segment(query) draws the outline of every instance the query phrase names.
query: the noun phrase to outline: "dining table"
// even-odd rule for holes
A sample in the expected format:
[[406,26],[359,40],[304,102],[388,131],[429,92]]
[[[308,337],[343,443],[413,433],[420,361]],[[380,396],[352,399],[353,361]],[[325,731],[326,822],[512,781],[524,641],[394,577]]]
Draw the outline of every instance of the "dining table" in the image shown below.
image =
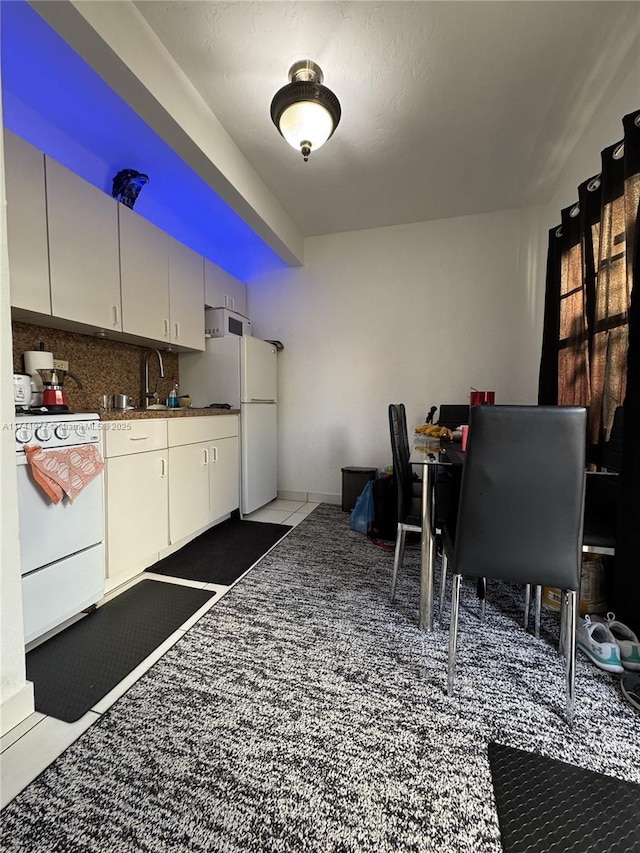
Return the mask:
[[433,630],[434,609],[434,577],[436,560],[435,493],[436,481],[439,468],[464,464],[464,454],[461,443],[456,441],[416,439],[410,455],[409,465],[422,468],[423,480],[421,511],[421,563],[420,586],[419,625],[420,630],[429,632]]

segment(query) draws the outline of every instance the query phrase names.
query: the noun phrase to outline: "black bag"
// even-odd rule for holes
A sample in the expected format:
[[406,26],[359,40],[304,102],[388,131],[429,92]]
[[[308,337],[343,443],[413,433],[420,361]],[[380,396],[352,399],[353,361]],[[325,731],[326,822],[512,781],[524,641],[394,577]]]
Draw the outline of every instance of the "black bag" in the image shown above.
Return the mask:
[[397,487],[395,478],[391,475],[385,475],[375,480],[373,484],[374,519],[369,535],[373,538],[388,541],[395,541],[397,530]]

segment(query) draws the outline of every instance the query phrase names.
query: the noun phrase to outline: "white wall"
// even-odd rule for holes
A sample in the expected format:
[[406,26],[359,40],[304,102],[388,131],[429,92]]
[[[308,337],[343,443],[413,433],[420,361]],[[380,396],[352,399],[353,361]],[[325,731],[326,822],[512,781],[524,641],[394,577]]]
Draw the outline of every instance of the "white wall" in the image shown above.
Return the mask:
[[495,389],[498,402],[536,402],[541,323],[540,271],[536,269],[537,255],[531,253],[532,234],[537,232],[537,211],[526,210],[473,216],[312,238],[305,242],[305,266],[249,285],[249,310],[256,336],[281,340],[286,347],[279,355],[279,490],[337,495],[341,492],[341,467],[356,465],[383,467],[391,463],[387,410],[389,402],[405,402],[410,428],[422,421],[431,404],[466,402],[470,386]]
[[536,403],[541,340],[548,230],[559,222],[561,208],[577,201],[577,185],[600,169],[600,150],[622,137],[621,117],[639,107],[640,55],[630,54],[579,140],[557,182],[553,199],[543,207],[312,238],[305,241],[305,265],[249,284],[249,312],[257,336],[281,340],[286,347],[279,357],[279,489],[340,497],[342,466],[385,466],[391,462],[387,420],[388,402],[405,402],[410,428],[422,420],[431,404],[466,402],[469,386],[496,389],[497,402]]
[[0,734],[4,734],[34,710],[32,685],[26,682],[18,531],[16,474],[12,384],[13,364],[10,313],[8,259],[6,237],[6,209],[2,125],[0,108],[0,420],[0,664],[1,668],[0,691]]
[[601,168],[600,152],[605,148],[623,139],[622,117],[640,108],[640,54],[636,53],[631,56],[631,63],[623,68],[607,96],[601,103],[597,112],[597,118],[582,136],[569,158],[566,166],[558,180],[553,197],[544,212],[544,227],[549,229],[560,223],[560,211],[578,200],[577,188],[583,181],[600,172]]

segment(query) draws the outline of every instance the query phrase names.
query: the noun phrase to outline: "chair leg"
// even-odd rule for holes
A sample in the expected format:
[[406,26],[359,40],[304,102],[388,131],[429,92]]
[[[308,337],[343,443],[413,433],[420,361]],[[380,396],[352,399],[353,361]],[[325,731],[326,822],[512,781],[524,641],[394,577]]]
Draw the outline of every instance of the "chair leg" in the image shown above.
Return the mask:
[[566,606],[565,595],[561,594],[560,615],[560,622],[559,647],[559,653],[564,656],[566,649]]
[[540,585],[536,585],[535,590],[535,637],[539,639],[540,635],[541,609],[541,600],[542,588]]
[[524,615],[523,622],[523,626],[526,632],[528,628],[529,614],[530,610],[531,588],[531,584],[526,584],[525,589]]
[[403,526],[399,524],[397,530],[396,542],[394,556],[394,562],[391,589],[391,601],[394,601],[396,588],[397,578],[399,568],[403,561],[405,546],[406,531]]
[[566,689],[566,712],[567,720],[570,725],[573,723],[575,703],[575,636],[576,626],[577,592],[570,590],[566,590],[563,594],[566,598],[566,634],[565,638],[566,656],[565,681]]
[[457,641],[458,620],[461,574],[454,574],[452,580],[452,590],[449,641],[448,674],[447,692],[449,696],[453,695],[454,689],[455,665]]
[[477,595],[480,601],[479,618],[481,622],[484,622],[485,614],[486,590],[486,578],[482,577],[477,579]]
[[441,619],[443,613],[446,588],[446,582],[448,566],[448,560],[445,552],[443,548],[442,555],[442,560],[441,581],[439,605],[439,614]]

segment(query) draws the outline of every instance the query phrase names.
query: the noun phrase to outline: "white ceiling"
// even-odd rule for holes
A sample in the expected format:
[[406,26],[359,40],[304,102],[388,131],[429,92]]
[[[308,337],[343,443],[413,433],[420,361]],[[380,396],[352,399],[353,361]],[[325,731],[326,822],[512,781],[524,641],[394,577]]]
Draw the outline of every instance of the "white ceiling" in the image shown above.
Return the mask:
[[[640,40],[640,5],[632,2],[499,2],[477,0],[404,2],[222,2],[139,0],[137,7],[261,177],[305,236],[361,229],[519,207],[548,201],[557,175],[607,90],[624,71]],[[340,99],[343,118],[333,137],[306,163],[278,134],[268,114],[272,97],[286,82],[290,65],[307,57],[322,66],[326,84]]]

